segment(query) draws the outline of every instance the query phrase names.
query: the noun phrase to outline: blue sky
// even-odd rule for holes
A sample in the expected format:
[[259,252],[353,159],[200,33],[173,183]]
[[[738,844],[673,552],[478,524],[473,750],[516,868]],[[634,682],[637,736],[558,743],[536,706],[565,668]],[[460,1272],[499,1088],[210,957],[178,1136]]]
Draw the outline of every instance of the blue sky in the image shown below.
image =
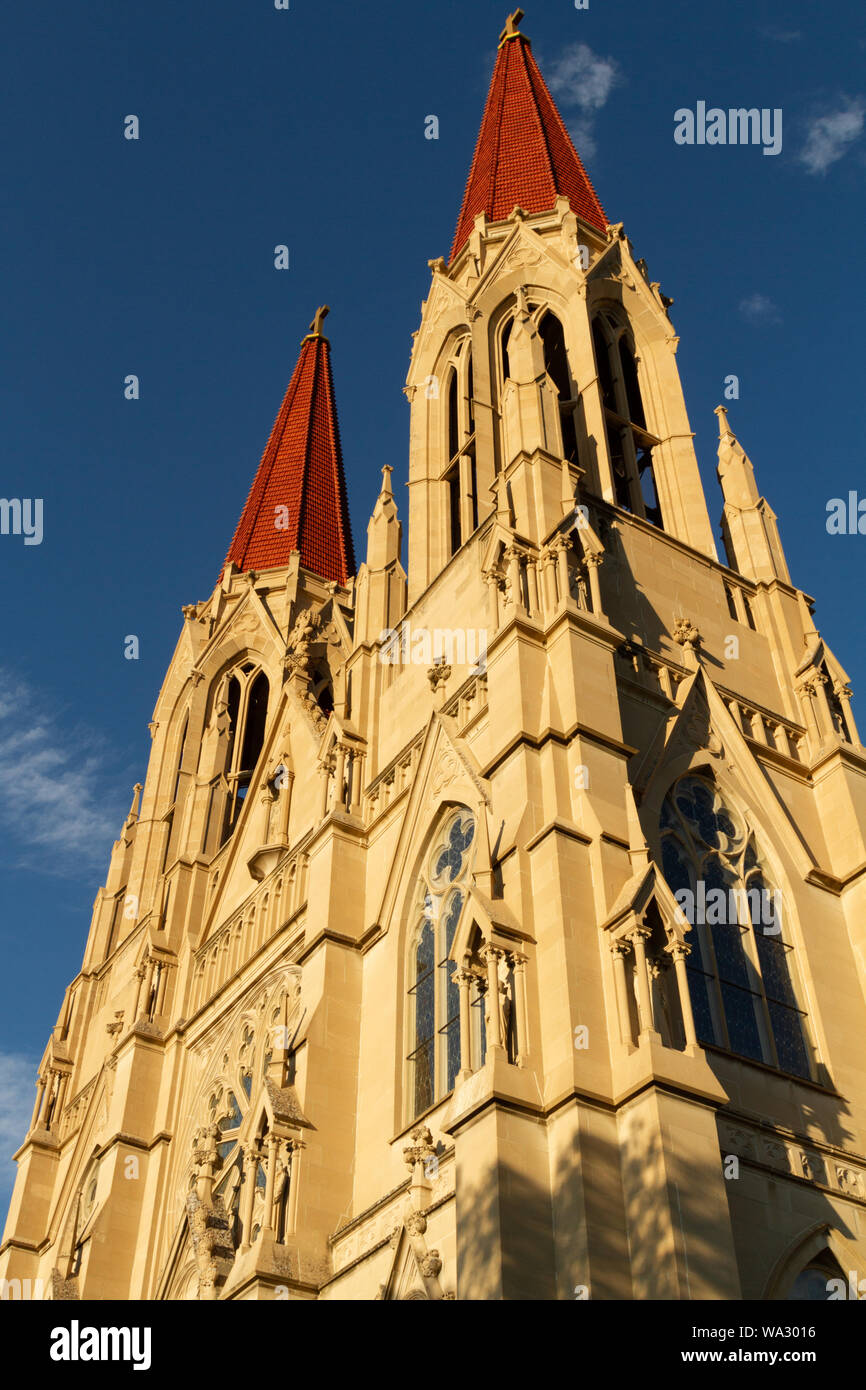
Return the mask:
[[[309,320],[326,301],[355,540],[360,554],[383,463],[390,463],[404,519],[409,411],[402,390],[431,258],[448,253],[507,4],[445,0],[434,6],[382,0],[375,6],[300,0],[277,12],[271,0],[154,0],[141,6],[91,2],[73,6],[19,6],[4,16],[2,49],[4,330],[0,342],[1,495],[44,500],[43,544],[0,535],[4,641],[0,664],[0,1170],[30,1115],[33,1069],[82,955],[95,893],[149,750],[147,723],[181,624],[180,608],[211,591]],[[673,304],[683,382],[714,522],[720,515],[714,414],[728,373],[741,381],[729,415],[778,518],[793,577],[818,599],[817,622],[858,688],[866,664],[851,611],[863,588],[865,537],[826,534],[827,499],[861,487],[862,307],[859,263],[864,217],[866,21],[854,2],[736,6],[595,1],[579,12],[569,0],[537,0],[523,22],[612,221],[620,221]],[[677,146],[673,112],[706,105],[783,108],[783,150],[774,158],[753,147]],[[274,270],[274,246],[289,245],[291,269]],[[141,399],[124,400],[126,374],[140,376]],[[140,637],[140,660],[124,660],[125,635]],[[122,138],[126,115],[140,117],[140,140]],[[428,114],[439,116],[439,141],[423,138]]]

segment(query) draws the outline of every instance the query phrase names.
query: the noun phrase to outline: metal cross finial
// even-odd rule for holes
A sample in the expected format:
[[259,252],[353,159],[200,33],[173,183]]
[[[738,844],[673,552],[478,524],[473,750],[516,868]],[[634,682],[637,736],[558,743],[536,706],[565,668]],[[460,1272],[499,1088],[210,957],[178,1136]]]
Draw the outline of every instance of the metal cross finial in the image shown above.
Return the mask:
[[330,313],[329,306],[325,305],[318,308],[313,321],[310,325],[310,333],[314,336],[322,336],[322,325],[324,318]]
[[506,40],[519,35],[519,31],[518,27],[524,16],[524,12],[519,8],[508,16],[505,28],[500,35],[500,43]]

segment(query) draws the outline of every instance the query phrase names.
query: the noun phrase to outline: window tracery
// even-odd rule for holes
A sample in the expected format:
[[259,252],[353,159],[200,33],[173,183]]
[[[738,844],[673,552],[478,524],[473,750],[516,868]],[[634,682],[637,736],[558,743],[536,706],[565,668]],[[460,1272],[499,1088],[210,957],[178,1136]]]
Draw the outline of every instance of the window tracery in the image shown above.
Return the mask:
[[663,875],[691,924],[687,967],[690,995],[698,1040],[808,1079],[812,1074],[805,1012],[800,1007],[790,929],[782,898],[747,820],[725,803],[710,777],[689,773],[677,781],[665,799],[661,815]]

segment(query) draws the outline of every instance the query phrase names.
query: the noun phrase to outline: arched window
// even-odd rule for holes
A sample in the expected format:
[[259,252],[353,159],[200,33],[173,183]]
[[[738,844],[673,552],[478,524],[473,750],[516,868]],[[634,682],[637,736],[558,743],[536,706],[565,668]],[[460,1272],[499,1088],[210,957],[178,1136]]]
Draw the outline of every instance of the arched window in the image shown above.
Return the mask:
[[556,387],[559,399],[564,459],[577,464],[578,458],[577,436],[575,419],[576,395],[573,389],[567,354],[563,327],[560,321],[551,311],[547,311],[541,320],[539,330],[544,347],[545,369]]
[[[462,905],[475,824],[470,810],[461,808],[447,816],[424,865],[418,889],[419,919],[410,949],[409,1018],[410,1047],[408,1056],[411,1118],[423,1113],[452,1089],[460,1066],[459,988],[452,978],[455,967],[449,956]],[[478,1037],[473,1050],[477,1059],[482,1046]],[[475,1033],[480,1010],[472,1010]]]
[[829,1250],[825,1248],[810,1260],[808,1265],[798,1274],[785,1297],[787,1301],[830,1301],[848,1297],[848,1280],[845,1276],[840,1265]]
[[264,672],[248,662],[231,674],[227,684],[226,702],[230,726],[229,750],[225,775],[229,790],[224,815],[221,844],[231,835],[242,809],[264,742],[269,695],[269,684]]
[[474,386],[471,345],[468,337],[464,337],[459,343],[449,368],[445,396],[446,406],[447,462],[443,479],[446,507],[448,552],[451,556],[467,541],[478,525],[478,512],[474,404]]
[[660,441],[647,430],[634,348],[627,329],[614,314],[604,310],[593,319],[592,335],[605,418],[607,439],[613,474],[616,504],[660,527],[662,522],[653,468],[652,450]]
[[661,817],[663,873],[692,927],[687,939],[692,950],[687,961],[691,1000],[699,1040],[807,1079],[813,1076],[805,1020],[794,984],[795,966],[782,894],[775,888],[752,831],[744,819],[724,803],[710,777],[690,773],[678,780],[665,799]]

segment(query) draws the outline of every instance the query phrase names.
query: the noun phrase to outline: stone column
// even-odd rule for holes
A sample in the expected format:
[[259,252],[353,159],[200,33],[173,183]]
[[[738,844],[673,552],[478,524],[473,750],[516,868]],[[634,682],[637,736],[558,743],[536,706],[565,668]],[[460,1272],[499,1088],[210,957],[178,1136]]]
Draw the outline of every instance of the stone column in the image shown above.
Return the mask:
[[620,1035],[622,1043],[628,1046],[634,1046],[634,1041],[631,1032],[631,1025],[628,998],[628,991],[625,962],[630,950],[628,942],[624,941],[615,941],[611,948],[614,966],[615,988],[620,1025]]
[[344,784],[347,750],[346,745],[341,742],[336,746],[336,759],[334,781],[334,798],[333,803],[334,809],[345,810],[345,791]]
[[843,707],[845,722],[847,726],[850,740],[852,744],[858,747],[862,746],[860,743],[859,736],[852,709],[852,689],[838,681],[834,687],[836,693]]
[[55,1107],[55,1112],[59,1119],[62,1113],[62,1109],[65,1101],[65,1095],[70,1077],[70,1073],[66,1072],[62,1072],[59,1076],[57,1095],[57,1099]]
[[549,551],[545,551],[542,557],[542,570],[543,588],[546,613],[551,614],[556,610],[555,562]]
[[499,962],[502,954],[498,949],[487,946],[483,953],[487,969],[487,988],[488,1010],[487,1042],[488,1048],[494,1047],[499,1048],[503,1046],[499,997]]
[[687,1049],[695,1048],[698,1044],[689,988],[686,960],[691,950],[690,946],[683,942],[677,942],[667,948],[674,962],[681,1011]]
[[807,731],[807,739],[812,748],[817,750],[820,745],[820,733],[816,719],[810,690],[808,683],[803,683],[798,690],[798,694],[804,717],[804,721]]
[[568,567],[567,543],[561,539],[555,543],[553,548],[556,555],[560,595],[560,605],[567,603],[571,596],[569,566]]
[[251,1241],[252,1217],[259,1156],[259,1152],[256,1144],[250,1144],[245,1152],[243,1161],[244,1179],[245,1184],[242,1196],[242,1207],[241,1214],[242,1232],[241,1251],[250,1249]]
[[511,546],[504,552],[508,568],[512,602],[516,610],[523,607],[523,603],[520,578],[520,564],[518,554],[515,548]]
[[645,928],[637,928],[631,933],[630,938],[634,949],[636,964],[639,1028],[641,1034],[653,1031],[653,1023],[646,949],[646,943],[652,933]]
[[599,571],[603,558],[600,554],[592,553],[585,556],[585,562],[588,570],[592,611],[595,616],[602,616],[602,603],[600,590]]
[[294,772],[283,766],[278,776],[282,784],[278,789],[279,804],[278,831],[279,844],[288,845],[289,841],[289,825],[294,779]]
[[526,970],[527,956],[514,952],[512,956],[515,996],[514,1002],[517,1034],[516,1059],[517,1065],[524,1065],[530,1051],[529,1042],[528,1017],[526,981]]
[[45,1079],[41,1076],[37,1076],[36,1087],[37,1092],[36,1099],[30,1125],[30,1130],[35,1128],[39,1117],[46,1088]]
[[273,1237],[274,1231],[273,1210],[276,1173],[278,1141],[277,1137],[272,1131],[267,1134],[266,1183],[265,1193],[262,1232]]
[[452,977],[458,985],[459,995],[460,1057],[460,1069],[459,1080],[463,1081],[471,1075],[471,1032],[470,989],[473,976],[471,972],[465,969],[457,969]]
[[356,749],[352,753],[351,774],[351,797],[350,810],[353,815],[360,815],[363,780],[364,754]]
[[829,707],[824,680],[821,675],[817,674],[806,682],[806,687],[814,702],[817,713],[817,720],[822,742],[835,739],[836,733]]
[[156,1000],[155,1015],[161,1015],[164,1013],[169,967],[166,962],[161,962],[160,969],[159,981]]
[[289,1192],[286,1213],[284,1240],[289,1233],[296,1231],[297,1218],[299,1166],[301,1159],[301,1151],[304,1146],[302,1140],[294,1139],[288,1141],[288,1161],[287,1180],[289,1184]]
[[147,966],[147,957],[134,972],[137,981],[136,994],[136,998],[132,1016],[133,1023],[138,1019],[141,1001],[142,990]]
[[318,820],[320,821],[324,819],[328,813],[329,806],[330,780],[330,770],[328,758],[319,763],[320,789],[320,795]]
[[489,573],[484,577],[488,590],[488,621],[492,634],[498,630],[499,624],[498,581],[494,573]]
[[537,566],[535,560],[529,559],[527,562],[527,581],[530,613],[534,616],[540,615],[539,589],[537,575]]

